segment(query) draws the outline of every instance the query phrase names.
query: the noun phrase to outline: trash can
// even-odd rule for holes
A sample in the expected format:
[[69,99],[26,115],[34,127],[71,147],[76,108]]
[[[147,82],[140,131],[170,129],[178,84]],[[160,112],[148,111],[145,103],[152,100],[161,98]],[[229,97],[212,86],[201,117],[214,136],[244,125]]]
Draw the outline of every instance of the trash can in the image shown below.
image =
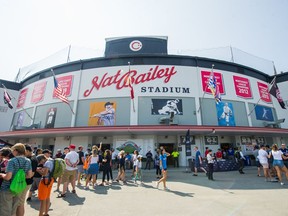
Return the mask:
[[194,163],[192,159],[188,159],[188,165],[192,172],[193,170],[194,172]]
[[246,155],[248,156],[245,156],[245,165],[247,166],[251,166],[251,161],[250,156]]

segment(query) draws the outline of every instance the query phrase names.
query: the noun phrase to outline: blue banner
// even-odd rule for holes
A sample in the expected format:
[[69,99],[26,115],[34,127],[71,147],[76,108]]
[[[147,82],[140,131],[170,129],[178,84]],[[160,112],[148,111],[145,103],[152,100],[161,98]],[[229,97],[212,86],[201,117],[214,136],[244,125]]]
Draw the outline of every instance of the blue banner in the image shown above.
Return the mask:
[[224,102],[226,103],[223,102],[216,104],[217,113],[218,123],[219,126],[236,126],[235,123],[233,107],[232,103]]
[[272,121],[274,121],[273,112],[272,114],[272,109],[268,107],[265,107],[260,105],[256,105],[255,109],[256,117],[257,120]]

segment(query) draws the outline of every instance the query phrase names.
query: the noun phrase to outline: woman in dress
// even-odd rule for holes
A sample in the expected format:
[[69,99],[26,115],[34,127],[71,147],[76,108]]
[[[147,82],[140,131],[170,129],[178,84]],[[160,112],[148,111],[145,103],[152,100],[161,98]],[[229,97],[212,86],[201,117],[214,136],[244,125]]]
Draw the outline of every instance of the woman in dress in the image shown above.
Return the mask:
[[171,155],[170,154],[166,152],[164,148],[162,148],[160,154],[160,168],[162,172],[163,176],[162,177],[157,183],[157,188],[158,188],[160,183],[163,182],[164,190],[167,190],[166,184],[167,178],[167,157]]

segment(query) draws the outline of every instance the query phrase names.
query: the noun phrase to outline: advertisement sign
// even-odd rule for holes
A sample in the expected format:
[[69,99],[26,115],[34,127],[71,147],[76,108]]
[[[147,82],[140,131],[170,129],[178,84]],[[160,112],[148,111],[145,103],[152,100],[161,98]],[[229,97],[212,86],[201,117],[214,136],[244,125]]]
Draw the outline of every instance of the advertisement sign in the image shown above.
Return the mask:
[[218,136],[205,136],[205,145],[218,145]]
[[259,105],[258,104],[255,108],[256,118],[258,120],[270,121],[274,121],[273,113],[271,108]]
[[[212,94],[210,89],[208,87],[209,78],[211,73],[210,71],[201,71],[202,83],[202,89],[205,93],[209,93]],[[217,82],[217,87],[218,85],[220,94],[224,94],[225,93],[223,81],[222,74],[217,72],[214,72],[214,75]]]
[[37,103],[43,100],[46,88],[47,81],[43,81],[45,82],[41,82],[34,85],[34,89],[33,90],[31,99],[31,103]]
[[235,90],[236,94],[238,97],[247,98],[252,98],[252,93],[250,85],[250,82],[248,78],[246,78],[238,76],[233,76]]
[[88,126],[114,126],[115,124],[116,116],[116,104],[117,103],[108,101],[109,102],[96,102],[90,103],[90,109],[89,113]]
[[[58,83],[62,87],[64,92],[65,92],[65,96],[67,97],[71,96],[71,92],[73,81],[73,75],[69,75],[67,76],[59,77],[55,78],[57,79]],[[53,98],[57,98],[54,90],[53,94]]]
[[216,104],[217,113],[218,123],[219,126],[236,126],[234,116],[233,106],[232,103],[225,102],[220,103]]
[[24,106],[26,98],[28,92],[28,88],[24,88],[26,89],[21,90],[18,100],[17,107],[17,109],[22,108]]
[[259,92],[260,96],[260,99],[265,102],[270,103],[272,102],[269,91],[268,92],[269,88],[268,85],[264,83],[257,82]]
[[[190,138],[190,142],[188,142],[192,145],[195,145],[195,136],[189,136]],[[186,136],[180,136],[181,144],[186,144]]]
[[182,99],[152,99],[151,114],[154,115],[170,115],[170,113],[174,113],[176,115],[183,115],[182,104]]
[[56,118],[57,108],[49,108],[47,112],[46,121],[45,128],[54,128],[55,120]]

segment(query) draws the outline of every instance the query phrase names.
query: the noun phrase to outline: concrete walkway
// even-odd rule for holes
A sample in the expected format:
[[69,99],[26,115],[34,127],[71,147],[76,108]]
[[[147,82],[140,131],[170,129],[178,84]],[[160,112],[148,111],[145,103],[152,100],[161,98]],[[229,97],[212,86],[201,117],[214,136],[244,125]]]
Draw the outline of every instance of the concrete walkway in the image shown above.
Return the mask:
[[[108,216],[124,216],[173,215],[194,216],[198,215],[219,216],[233,215],[238,216],[251,215],[255,216],[259,215],[264,216],[288,216],[288,182],[285,178],[285,185],[281,187],[280,183],[265,182],[265,177],[257,177],[256,167],[246,167],[244,176],[235,171],[214,173],[215,181],[209,181],[203,172],[196,177],[190,173],[186,173],[184,168],[174,169],[168,169],[168,191],[162,190],[163,184],[156,190],[155,170],[143,170],[144,176],[144,181],[142,185],[135,185],[132,180],[128,177],[128,184],[124,185],[116,182],[109,186],[97,186],[97,189],[84,190],[82,186],[78,186],[76,195],[68,192],[66,198],[56,198],[58,193],[52,192],[51,199],[51,205],[49,215],[60,216],[77,216],[84,215],[91,216],[95,215]],[[25,205],[26,215],[31,216],[38,215],[39,202],[35,196],[31,202]],[[101,174],[98,178],[98,183],[100,183]],[[127,176],[131,175],[131,171],[128,171]],[[116,171],[114,175],[116,178]]]

